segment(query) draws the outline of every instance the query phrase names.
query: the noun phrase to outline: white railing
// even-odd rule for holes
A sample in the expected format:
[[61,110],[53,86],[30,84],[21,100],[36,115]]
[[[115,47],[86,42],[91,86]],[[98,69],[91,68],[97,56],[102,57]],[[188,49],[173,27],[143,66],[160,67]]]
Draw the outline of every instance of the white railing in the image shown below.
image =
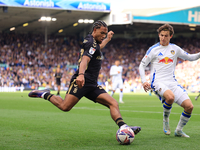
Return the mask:
[[23,92],[24,88],[23,86],[21,87],[0,87],[0,92],[14,92],[19,91]]

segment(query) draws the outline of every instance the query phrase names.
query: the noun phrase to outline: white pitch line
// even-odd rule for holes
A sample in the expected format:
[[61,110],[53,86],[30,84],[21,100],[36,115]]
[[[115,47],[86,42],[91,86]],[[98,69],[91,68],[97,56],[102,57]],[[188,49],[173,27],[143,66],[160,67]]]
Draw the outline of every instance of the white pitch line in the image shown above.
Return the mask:
[[[161,114],[164,112],[160,112],[148,111],[140,111],[128,110],[124,110],[120,109],[120,111],[130,112],[134,112],[147,113],[161,113]],[[98,109],[86,107],[75,107],[72,109],[81,109],[94,110],[99,110],[106,111],[109,109]],[[182,113],[175,113],[171,112],[171,114],[176,114],[180,115]],[[200,114],[191,114],[194,115],[200,115]]]

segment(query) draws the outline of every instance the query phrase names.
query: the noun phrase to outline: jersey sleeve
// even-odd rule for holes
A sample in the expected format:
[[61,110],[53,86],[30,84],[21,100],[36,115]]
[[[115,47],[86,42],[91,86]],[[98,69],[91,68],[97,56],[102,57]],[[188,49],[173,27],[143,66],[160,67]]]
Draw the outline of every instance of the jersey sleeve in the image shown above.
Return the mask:
[[83,49],[84,47],[84,51],[83,55],[85,55],[91,58],[92,58],[96,51],[96,45],[94,45],[92,40],[90,41],[88,41],[88,42],[84,44]]
[[149,49],[146,53],[146,55],[145,55],[140,63],[139,67],[139,71],[142,83],[146,82],[145,71],[146,66],[150,63],[153,57],[153,54],[152,49]]
[[150,49],[149,49],[146,53],[141,62],[145,67],[150,63],[153,57],[153,52],[152,51],[154,50]]
[[178,57],[184,60],[194,61],[200,58],[200,53],[192,54],[190,54],[185,51],[179,47],[178,48]]

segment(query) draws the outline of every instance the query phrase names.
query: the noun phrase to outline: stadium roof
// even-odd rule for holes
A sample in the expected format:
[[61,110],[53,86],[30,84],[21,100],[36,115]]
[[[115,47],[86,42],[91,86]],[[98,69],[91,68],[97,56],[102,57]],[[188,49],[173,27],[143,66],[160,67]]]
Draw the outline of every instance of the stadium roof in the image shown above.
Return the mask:
[[[26,33],[30,32],[37,33],[44,33],[44,29],[46,25],[48,29],[48,33],[57,33],[59,29],[63,29],[65,34],[66,33],[70,34],[74,33],[78,33],[85,28],[88,27],[88,24],[79,24],[78,26],[74,27],[73,28],[73,24],[78,22],[79,19],[92,19],[97,20],[107,14],[109,13],[104,12],[99,12],[79,11],[61,10],[55,9],[51,9],[31,8],[11,7],[8,7],[8,8],[7,12],[3,12],[3,8],[2,6],[0,13],[0,23],[1,21],[0,27],[0,31],[5,32],[9,32],[9,31],[11,27],[15,27],[16,28],[15,32],[19,32]],[[42,17],[40,16],[50,16],[58,19],[54,22],[41,22],[37,21]],[[29,23],[29,25],[25,27],[23,27],[24,22],[25,23]]]
[[[46,25],[48,29],[48,34],[53,34],[58,33],[59,29],[63,29],[63,34],[67,34],[69,35],[74,34],[78,34],[86,28],[86,33],[91,26],[90,24],[80,24],[74,27],[73,24],[77,22],[80,19],[92,19],[95,21],[110,14],[107,12],[76,11],[72,10],[66,10],[33,8],[9,7],[8,6],[7,12],[3,12],[3,7],[1,7],[0,12],[0,22],[1,20],[0,28],[0,32],[10,32],[10,27],[16,27],[15,32],[26,33],[43,33]],[[153,23],[149,21],[145,22],[134,22],[134,19],[132,24],[124,25],[113,25],[109,26],[109,29],[113,30],[115,33],[120,34],[128,33],[133,35],[137,34],[141,34],[150,33],[155,34],[156,29],[164,23],[160,22]],[[133,16],[144,16],[157,15],[168,12],[175,11],[178,9],[174,8],[160,8],[152,9],[154,8],[140,9],[126,9],[122,12],[131,12]],[[175,29],[175,33],[180,32],[191,32],[189,25],[179,24],[173,25]],[[54,22],[39,22],[40,16],[50,16],[58,19]],[[200,26],[196,26],[196,31],[200,32]],[[23,23],[29,23],[29,26],[23,27]]]

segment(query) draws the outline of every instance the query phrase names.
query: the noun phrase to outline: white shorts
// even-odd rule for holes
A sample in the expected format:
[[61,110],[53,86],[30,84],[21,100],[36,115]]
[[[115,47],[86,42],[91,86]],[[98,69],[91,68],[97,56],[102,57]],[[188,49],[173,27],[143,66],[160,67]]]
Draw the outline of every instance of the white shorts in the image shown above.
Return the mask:
[[117,80],[119,81],[114,81],[116,82],[112,81],[112,90],[116,90],[117,88],[122,89],[123,89],[123,81],[121,80]]
[[160,99],[162,103],[165,101],[165,97],[164,99],[163,95],[166,90],[171,90],[173,92],[174,96],[174,102],[178,104],[179,105],[181,105],[184,100],[189,99],[190,99],[185,89],[179,84],[177,83],[179,82],[169,82],[165,83],[167,82],[162,83],[158,82],[154,82],[151,86],[156,96]]

